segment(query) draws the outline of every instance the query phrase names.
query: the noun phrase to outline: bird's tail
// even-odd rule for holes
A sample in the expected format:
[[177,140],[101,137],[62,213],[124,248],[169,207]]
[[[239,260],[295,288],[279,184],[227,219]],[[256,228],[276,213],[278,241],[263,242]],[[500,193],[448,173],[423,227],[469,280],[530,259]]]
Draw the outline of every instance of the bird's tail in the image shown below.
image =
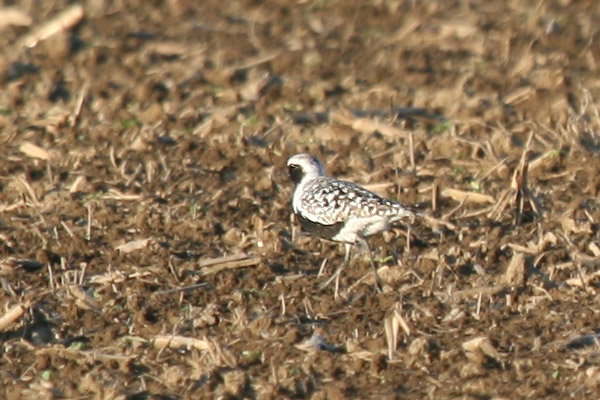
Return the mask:
[[416,217],[421,217],[424,215],[413,208],[399,203],[394,203],[394,209],[396,212],[396,216],[395,220],[405,219],[405,218],[409,219],[411,224],[415,221]]

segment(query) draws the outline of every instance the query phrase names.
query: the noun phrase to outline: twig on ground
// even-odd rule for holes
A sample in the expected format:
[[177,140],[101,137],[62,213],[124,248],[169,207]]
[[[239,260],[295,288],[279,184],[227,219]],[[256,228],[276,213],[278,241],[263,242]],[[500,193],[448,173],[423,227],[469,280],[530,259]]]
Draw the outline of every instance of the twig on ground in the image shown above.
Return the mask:
[[471,192],[453,188],[446,188],[441,191],[441,197],[449,197],[457,201],[463,202],[482,203],[495,203],[495,198],[489,195],[476,192]]
[[13,323],[17,320],[24,314],[26,307],[20,304],[14,306],[3,315],[0,318],[0,331],[4,330]]
[[211,350],[212,346],[210,341],[206,339],[199,339],[195,338],[176,335],[156,335],[153,342],[154,347],[159,349],[163,349],[167,347],[173,348],[182,347],[186,347],[195,348],[201,351]]
[[225,270],[241,268],[252,266],[259,263],[260,259],[246,255],[245,253],[241,253],[232,255],[202,260],[200,260],[197,265],[203,269],[195,273],[205,276],[217,273]]
[[515,224],[520,224],[523,213],[525,202],[528,201],[532,210],[536,215],[540,214],[541,206],[529,188],[527,178],[529,167],[530,146],[533,136],[533,132],[531,132],[524,150],[523,151],[519,165],[515,170],[511,182],[511,187],[504,191],[497,202],[495,208],[489,213],[489,217],[493,219],[498,220],[509,205],[514,207],[515,213],[514,220]]
[[52,18],[43,23],[38,27],[21,39],[20,44],[26,47],[35,47],[39,41],[45,40],[58,33],[69,29],[78,24],[84,16],[84,7],[78,4],[77,4],[63,10]]
[[72,127],[76,125],[78,121],[85,102],[86,101],[89,89],[89,85],[87,83],[82,86],[79,94],[75,108],[73,114],[69,117],[70,126]]
[[202,288],[209,286],[209,283],[205,282],[203,282],[198,284],[182,287],[157,291],[154,293],[159,295],[162,294],[166,294],[185,291],[186,292]]
[[50,153],[46,150],[36,145],[29,142],[24,142],[19,148],[20,151],[26,155],[32,158],[36,158],[44,160],[50,160],[52,157]]

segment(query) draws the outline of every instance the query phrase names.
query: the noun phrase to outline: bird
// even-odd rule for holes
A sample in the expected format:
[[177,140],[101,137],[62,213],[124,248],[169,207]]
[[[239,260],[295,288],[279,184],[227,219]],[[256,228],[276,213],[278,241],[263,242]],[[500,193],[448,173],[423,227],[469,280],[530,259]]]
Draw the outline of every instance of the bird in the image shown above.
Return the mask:
[[326,175],[325,168],[318,158],[308,153],[292,155],[287,161],[288,172],[295,186],[292,198],[292,210],[299,220],[303,229],[312,235],[344,244],[345,254],[343,263],[327,281],[320,286],[321,291],[336,279],[336,296],[341,272],[349,263],[352,246],[361,245],[367,250],[374,273],[378,292],[382,292],[383,287],[374,262],[367,238],[389,229],[394,222],[408,218],[412,224],[417,213],[401,203],[386,199],[354,183],[342,180]]

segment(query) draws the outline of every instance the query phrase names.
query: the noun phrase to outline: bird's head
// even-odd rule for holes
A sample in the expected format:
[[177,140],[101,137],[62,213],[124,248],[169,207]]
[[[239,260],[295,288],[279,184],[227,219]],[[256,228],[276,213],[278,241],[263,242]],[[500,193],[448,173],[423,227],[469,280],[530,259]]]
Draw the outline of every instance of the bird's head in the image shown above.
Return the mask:
[[291,178],[296,184],[300,183],[305,177],[312,178],[325,175],[325,169],[319,160],[313,155],[306,153],[302,153],[290,157],[287,162],[288,171]]

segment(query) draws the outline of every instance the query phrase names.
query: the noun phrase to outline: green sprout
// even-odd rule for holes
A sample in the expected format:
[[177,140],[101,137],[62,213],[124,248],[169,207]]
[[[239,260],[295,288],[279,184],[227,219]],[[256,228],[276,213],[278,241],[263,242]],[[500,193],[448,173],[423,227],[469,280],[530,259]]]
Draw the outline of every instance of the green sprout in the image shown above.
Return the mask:
[[248,363],[257,363],[261,362],[262,358],[262,352],[258,350],[252,350],[254,351],[247,350],[242,351],[242,356],[246,359]]
[[379,262],[379,263],[384,264],[393,260],[395,258],[391,255],[387,255],[389,256],[380,259]]
[[122,128],[127,129],[131,128],[135,126],[139,126],[138,127],[142,125],[141,121],[136,118],[132,118],[127,118],[122,120],[121,123]]
[[75,341],[70,344],[69,349],[72,350],[80,351],[85,349],[86,346],[84,342],[82,341]]
[[469,185],[472,191],[473,190],[475,192],[481,193],[485,192],[485,189],[482,183],[474,179],[473,179],[469,181]]
[[242,127],[248,127],[257,124],[259,121],[258,117],[254,114],[245,119],[246,120],[242,123]]
[[451,121],[444,121],[442,122],[437,124],[432,127],[431,132],[436,133],[441,133],[452,129],[453,125]]

